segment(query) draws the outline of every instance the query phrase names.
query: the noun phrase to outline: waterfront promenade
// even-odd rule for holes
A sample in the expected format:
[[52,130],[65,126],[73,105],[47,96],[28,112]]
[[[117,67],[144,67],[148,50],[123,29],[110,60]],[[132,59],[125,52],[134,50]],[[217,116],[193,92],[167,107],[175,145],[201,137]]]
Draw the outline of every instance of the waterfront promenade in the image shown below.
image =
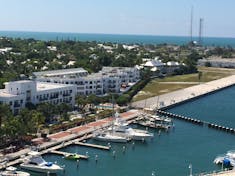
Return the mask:
[[178,104],[204,95],[209,94],[227,87],[231,86],[235,84],[235,74],[231,76],[227,77],[209,82],[200,84],[190,87],[172,92],[157,96],[149,98],[144,100],[138,101],[132,103],[132,107],[137,108],[143,108],[158,109],[170,107]]

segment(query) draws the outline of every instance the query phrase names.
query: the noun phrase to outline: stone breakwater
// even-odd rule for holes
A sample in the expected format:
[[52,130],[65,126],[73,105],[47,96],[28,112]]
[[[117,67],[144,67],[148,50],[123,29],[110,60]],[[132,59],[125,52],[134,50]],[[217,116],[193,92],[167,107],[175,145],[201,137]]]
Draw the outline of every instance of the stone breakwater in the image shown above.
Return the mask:
[[179,90],[165,94],[157,96],[143,100],[134,102],[132,103],[132,107],[136,108],[140,108],[161,109],[165,109],[190,100],[215,92],[234,85],[235,83],[235,74],[231,76],[227,77],[209,82],[201,84],[196,85],[194,86]]

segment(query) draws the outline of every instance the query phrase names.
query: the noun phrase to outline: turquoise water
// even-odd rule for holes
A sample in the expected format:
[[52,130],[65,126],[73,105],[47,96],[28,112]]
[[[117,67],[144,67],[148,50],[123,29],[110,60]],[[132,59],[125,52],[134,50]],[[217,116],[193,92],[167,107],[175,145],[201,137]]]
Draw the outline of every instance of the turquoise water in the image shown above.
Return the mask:
[[[45,155],[44,157],[49,161],[56,161],[60,164],[66,166],[66,171],[65,175],[70,176],[78,175],[83,176],[107,176],[151,176],[154,171],[155,175],[164,176],[184,176],[189,175],[189,164],[192,163],[193,169],[193,173],[198,173],[206,171],[219,170],[219,166],[213,164],[213,160],[218,154],[222,154],[229,150],[235,149],[235,135],[212,129],[209,129],[205,126],[199,126],[186,122],[178,120],[174,120],[175,128],[168,133],[163,131],[159,137],[157,131],[152,130],[155,134],[153,141],[148,141],[147,143],[135,142],[134,148],[132,142],[124,144],[112,144],[112,151],[107,151],[76,146],[69,146],[62,151],[77,152],[85,155],[87,151],[90,158],[88,161],[84,160],[79,160],[79,166],[77,166],[77,162],[66,160],[59,156],[53,155]],[[235,118],[234,114],[235,110],[235,87],[231,87],[226,89],[202,98],[178,106],[168,110],[169,111],[179,114],[186,115],[208,121],[220,123],[235,127]],[[112,154],[114,150],[117,154],[115,159]],[[95,162],[95,155],[98,155],[98,163]],[[123,147],[125,145],[127,151],[123,154]],[[87,142],[95,143],[95,141],[91,140]],[[106,145],[108,143],[100,143]]]
[[[119,43],[123,43],[132,44],[136,43],[143,44],[161,44],[165,43],[170,44],[175,44],[180,45],[187,44],[190,40],[190,38],[186,36],[162,36],[140,35],[129,35],[107,34],[96,34],[74,33],[68,33],[46,32],[33,32],[11,31],[0,31],[0,36],[4,36],[16,38],[33,38],[39,40],[46,40],[44,41],[53,40],[69,40],[90,41],[108,42]],[[235,38],[224,38],[208,37],[204,37],[203,40],[205,46],[230,46],[235,47]],[[197,40],[199,39],[195,37],[193,40]]]

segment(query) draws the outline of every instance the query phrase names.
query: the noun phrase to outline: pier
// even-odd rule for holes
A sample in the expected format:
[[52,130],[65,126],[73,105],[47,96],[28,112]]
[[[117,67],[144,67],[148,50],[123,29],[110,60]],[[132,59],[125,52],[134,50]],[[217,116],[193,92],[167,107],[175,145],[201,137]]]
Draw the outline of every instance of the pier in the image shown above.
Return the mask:
[[168,112],[160,110],[157,110],[156,112],[161,115],[168,116],[166,117],[174,118],[182,120],[195,124],[200,125],[204,125],[204,122],[200,120],[188,117],[187,117],[180,115],[175,114]]
[[110,150],[110,146],[106,146],[94,144],[80,142],[78,141],[74,142],[71,144],[76,145],[88,147],[99,149],[106,150]]
[[[51,151],[50,152],[50,153],[64,156],[75,154],[73,153],[64,152],[60,151],[53,150]],[[79,159],[88,159],[89,157],[85,155],[76,154],[79,155]]]

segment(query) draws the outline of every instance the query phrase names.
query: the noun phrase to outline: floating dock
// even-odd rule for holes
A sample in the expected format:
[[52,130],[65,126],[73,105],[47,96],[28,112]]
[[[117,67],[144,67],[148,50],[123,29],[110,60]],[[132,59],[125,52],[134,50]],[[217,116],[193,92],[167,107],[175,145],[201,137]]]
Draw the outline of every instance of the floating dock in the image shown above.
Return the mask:
[[[64,156],[69,155],[71,155],[75,153],[71,153],[60,151],[53,150],[48,153],[50,153]],[[84,155],[76,154],[80,156],[78,157],[81,159],[87,159],[90,157],[85,155]]]
[[78,145],[88,147],[99,149],[106,150],[110,150],[110,146],[106,146],[94,144],[80,142],[76,141],[77,142],[73,142],[72,145]]
[[203,121],[193,118],[187,117],[180,115],[179,115],[172,113],[160,110],[157,110],[157,113],[173,118],[175,118],[181,120],[187,121],[187,122],[202,126],[205,125],[209,128],[230,133],[235,134],[235,129],[233,128],[220,125],[208,122]]

